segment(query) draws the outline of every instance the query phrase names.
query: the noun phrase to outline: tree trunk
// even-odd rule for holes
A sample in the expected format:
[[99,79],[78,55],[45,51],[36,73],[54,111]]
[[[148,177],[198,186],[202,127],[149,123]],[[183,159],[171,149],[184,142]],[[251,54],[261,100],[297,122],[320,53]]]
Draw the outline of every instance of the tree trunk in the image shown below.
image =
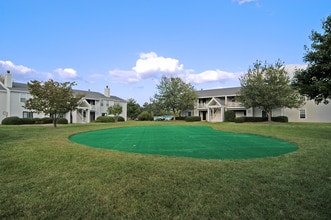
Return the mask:
[[55,116],[53,116],[53,125],[55,129],[57,126],[57,117]]
[[268,120],[268,122],[271,122],[272,120],[272,111],[271,110],[267,112]]

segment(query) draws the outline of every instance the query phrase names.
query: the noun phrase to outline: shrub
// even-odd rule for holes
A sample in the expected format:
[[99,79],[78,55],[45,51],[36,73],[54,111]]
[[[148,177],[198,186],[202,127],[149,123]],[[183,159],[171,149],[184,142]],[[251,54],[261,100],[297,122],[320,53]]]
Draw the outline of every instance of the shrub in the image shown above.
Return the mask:
[[229,110],[225,112],[224,115],[224,121],[227,122],[234,122],[235,118],[235,112],[231,110]]
[[185,120],[187,118],[182,116],[178,116],[174,118],[176,119],[174,120]]
[[188,122],[190,122],[201,121],[201,117],[199,116],[190,116],[186,117],[185,121]]
[[272,121],[277,122],[288,122],[288,117],[286,116],[278,116],[276,117],[272,117]]
[[53,118],[47,117],[42,118],[40,120],[40,124],[52,124],[53,122]]
[[97,116],[96,122],[106,123],[115,122],[115,121],[114,117],[106,116],[99,116],[98,118]]
[[261,117],[244,117],[245,120],[243,121],[248,122],[261,122],[269,120],[267,119],[269,118]]
[[20,118],[16,116],[11,116],[13,117],[8,117],[3,119],[2,122],[3,125],[19,125],[23,124],[23,120]]
[[33,118],[33,119],[36,125],[37,124],[42,124],[42,119],[40,118]]
[[245,122],[245,117],[237,117],[239,118],[235,118],[234,121],[236,123],[241,123]]
[[141,121],[148,121],[153,120],[153,119],[152,115],[148,112],[146,111],[144,111],[138,115],[138,120]]
[[118,122],[124,122],[125,120],[122,116],[118,116]]
[[68,124],[68,120],[65,118],[58,118],[57,120],[57,124]]
[[23,118],[21,119],[23,124],[35,124],[35,120],[32,118]]

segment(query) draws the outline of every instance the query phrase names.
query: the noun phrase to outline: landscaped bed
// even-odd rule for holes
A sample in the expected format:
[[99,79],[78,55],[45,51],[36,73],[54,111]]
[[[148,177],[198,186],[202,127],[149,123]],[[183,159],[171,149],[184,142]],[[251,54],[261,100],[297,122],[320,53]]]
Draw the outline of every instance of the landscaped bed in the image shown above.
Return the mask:
[[217,131],[208,126],[138,126],[134,127],[116,128],[76,134],[70,137],[71,141],[93,147],[117,150],[127,152],[164,155],[170,156],[212,159],[245,159],[277,156],[297,150],[297,146],[288,142],[282,141],[277,139],[254,135],[241,134]]

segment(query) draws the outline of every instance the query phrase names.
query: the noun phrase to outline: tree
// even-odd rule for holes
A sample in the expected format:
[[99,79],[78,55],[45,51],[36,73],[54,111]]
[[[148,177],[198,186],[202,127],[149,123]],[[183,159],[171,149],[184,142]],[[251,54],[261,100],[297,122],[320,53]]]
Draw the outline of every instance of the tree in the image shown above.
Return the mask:
[[268,121],[271,121],[272,113],[272,109],[280,107],[297,108],[301,106],[304,102],[304,98],[290,85],[290,78],[283,65],[279,60],[273,65],[268,65],[266,62],[263,66],[259,60],[254,65],[253,69],[250,68],[247,73],[240,78],[241,88],[239,95],[239,99],[246,108],[255,107],[259,107],[267,113],[268,117]]
[[163,109],[167,111],[171,111],[174,115],[174,117],[180,113],[178,112],[185,110],[194,108],[194,102],[197,98],[193,85],[184,83],[179,77],[174,77],[168,78],[163,76],[159,85],[157,85],[158,93],[154,95],[155,102]]
[[76,84],[73,82],[65,82],[63,83],[55,82],[52,79],[46,82],[42,82],[35,80],[28,83],[28,88],[30,93],[33,97],[27,100],[24,107],[30,110],[34,110],[39,113],[42,112],[47,115],[49,114],[53,119],[54,128],[57,124],[57,120],[60,115],[76,109],[79,104],[79,102],[84,95],[78,94],[80,95],[75,96],[73,92],[72,87]]
[[109,107],[108,109],[108,113],[114,115],[115,121],[116,122],[118,121],[118,117],[122,112],[122,106],[118,104],[116,104],[114,105]]
[[305,45],[306,54],[304,56],[304,61],[308,63],[307,69],[301,70],[296,71],[292,84],[294,86],[298,89],[301,94],[307,96],[309,99],[314,100],[318,104],[321,102],[328,103],[331,96],[331,14],[323,23],[322,28],[324,29],[324,33],[322,34],[312,31],[310,38],[312,40],[311,49],[310,49]]
[[127,114],[128,118],[135,119],[136,119],[141,112],[141,108],[139,104],[134,99],[130,98],[129,100],[128,98],[127,109]]

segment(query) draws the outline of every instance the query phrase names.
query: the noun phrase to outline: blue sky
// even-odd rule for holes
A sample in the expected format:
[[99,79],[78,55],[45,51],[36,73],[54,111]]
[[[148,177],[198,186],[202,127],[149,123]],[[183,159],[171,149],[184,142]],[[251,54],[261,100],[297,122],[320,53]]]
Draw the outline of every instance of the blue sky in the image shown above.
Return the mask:
[[12,71],[15,82],[27,82],[34,79],[45,81],[51,78],[57,81],[74,81],[78,84],[73,88],[103,92],[106,85],[110,86],[111,94],[126,99],[133,98],[141,105],[156,93],[156,86],[163,75],[168,76],[181,77],[185,82],[190,83],[197,89],[231,87],[240,85],[238,78],[257,60],[273,63],[280,58],[289,68],[303,65],[304,45],[310,45],[309,35],[313,29],[321,33],[322,22],[331,12],[331,0],[325,0],[54,0],[50,1],[38,0],[0,0],[0,22],[1,26],[0,43],[0,73],[4,74],[8,70]]

